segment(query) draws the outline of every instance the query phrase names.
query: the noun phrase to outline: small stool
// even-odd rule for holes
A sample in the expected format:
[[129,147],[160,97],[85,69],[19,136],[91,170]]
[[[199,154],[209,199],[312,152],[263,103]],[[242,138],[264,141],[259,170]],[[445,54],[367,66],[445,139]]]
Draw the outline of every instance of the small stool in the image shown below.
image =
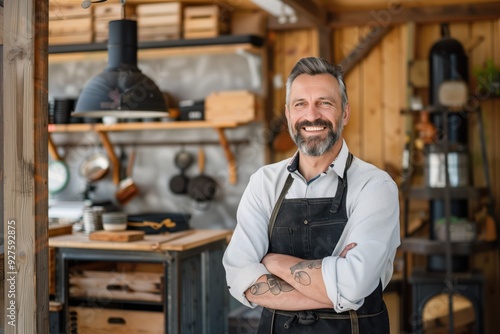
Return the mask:
[[414,334],[424,333],[423,324],[423,311],[426,304],[431,298],[442,293],[447,293],[452,289],[454,294],[462,295],[470,300],[474,309],[476,334],[483,334],[483,319],[484,315],[483,310],[483,303],[484,299],[483,292],[484,278],[482,274],[477,272],[459,273],[453,273],[452,281],[447,285],[446,278],[446,273],[438,272],[427,272],[418,270],[414,270],[409,280],[412,286],[412,301],[413,309],[412,326]]

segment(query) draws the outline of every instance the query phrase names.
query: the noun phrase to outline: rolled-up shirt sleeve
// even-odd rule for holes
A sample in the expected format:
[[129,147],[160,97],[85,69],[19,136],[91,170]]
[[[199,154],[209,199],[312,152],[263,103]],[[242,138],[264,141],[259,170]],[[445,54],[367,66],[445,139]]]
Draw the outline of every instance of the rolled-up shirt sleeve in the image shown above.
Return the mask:
[[262,173],[257,173],[252,176],[239,204],[237,214],[237,219],[238,223],[231,238],[231,240],[224,254],[223,262],[226,272],[226,279],[229,290],[232,296],[243,304],[252,308],[257,306],[246,299],[244,293],[261,276],[269,273],[263,264],[260,263],[262,259],[267,253],[269,244],[268,237],[268,230],[269,208],[269,204],[265,205],[261,204],[270,196],[266,194],[262,195],[262,182],[264,182]]
[[[348,222],[348,233],[342,236],[332,256],[324,258],[322,262],[322,272],[328,296],[332,302],[336,311],[341,312],[352,309],[356,310],[363,305],[364,300],[378,285],[381,280],[383,287],[388,284],[393,270],[393,261],[396,250],[400,242],[398,190],[393,180],[385,179],[370,181],[353,201],[352,207],[347,209],[351,212]],[[338,256],[344,247],[353,241],[358,245],[350,250],[344,259]]]

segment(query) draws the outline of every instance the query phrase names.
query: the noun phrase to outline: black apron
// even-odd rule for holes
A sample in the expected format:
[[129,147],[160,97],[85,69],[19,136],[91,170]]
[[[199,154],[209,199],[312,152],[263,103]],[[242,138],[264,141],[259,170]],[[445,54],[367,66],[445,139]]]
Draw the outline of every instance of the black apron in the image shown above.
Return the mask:
[[[338,187],[334,198],[329,197],[308,199],[284,199],[293,180],[290,174],[287,180],[274,209],[269,224],[269,253],[285,254],[308,260],[321,259],[332,254],[335,247],[338,242],[347,222],[346,200],[347,188],[347,171],[351,164],[353,156],[349,154],[344,172],[343,179],[339,177]],[[389,334],[388,314],[382,296],[382,283],[378,287],[365,299],[364,304],[356,311],[349,311],[338,313],[332,309],[323,309],[303,311],[286,311],[264,308],[261,316],[258,334],[281,333],[291,334],[328,333],[354,334],[358,333]]]

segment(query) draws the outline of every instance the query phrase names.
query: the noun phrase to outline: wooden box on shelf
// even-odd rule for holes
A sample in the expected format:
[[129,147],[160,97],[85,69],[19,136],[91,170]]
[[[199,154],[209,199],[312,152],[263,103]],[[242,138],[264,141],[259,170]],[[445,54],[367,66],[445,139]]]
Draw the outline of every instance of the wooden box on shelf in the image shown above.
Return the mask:
[[123,263],[107,264],[99,263],[99,265],[84,265],[71,268],[69,282],[70,286],[69,293],[71,298],[97,298],[105,296],[110,299],[117,300],[152,302],[162,303],[163,293],[163,267],[158,264],[127,264]]
[[203,38],[212,38],[228,32],[229,26],[228,14],[223,11],[223,9],[216,5],[207,5],[205,6],[187,6],[184,10],[184,38],[188,39]]
[[91,9],[83,9],[81,6],[77,5],[72,6],[64,5],[54,2],[49,2],[49,44],[60,44],[92,43],[92,13]]
[[210,121],[220,121],[225,120],[227,121],[246,122],[252,121],[258,119],[258,106],[256,94],[246,90],[236,90],[234,91],[226,91],[214,92],[207,96],[205,102],[205,120]]
[[138,26],[138,37],[139,41],[163,40],[178,39],[181,37],[182,16],[182,7],[180,2],[171,2],[167,3],[161,3],[143,4],[137,5],[136,9]]
[[49,32],[49,44],[53,45],[60,44],[69,44],[88,43],[92,42],[92,11],[89,9],[84,9],[79,5],[74,5],[70,6],[66,5],[62,5],[54,2],[49,2],[49,24],[48,28]]
[[[122,5],[118,3],[105,3],[95,6],[93,16],[94,14],[94,20],[93,24],[94,28],[94,42],[104,42],[108,40],[109,28],[109,22],[115,20],[119,20],[124,17]],[[125,6],[125,17],[129,19],[135,19],[135,8],[131,6]]]
[[99,307],[70,307],[69,311],[72,325],[71,328],[75,329],[77,333],[84,334],[106,333],[125,334],[161,334],[165,333],[164,316],[162,312],[139,311],[133,310],[110,309]]

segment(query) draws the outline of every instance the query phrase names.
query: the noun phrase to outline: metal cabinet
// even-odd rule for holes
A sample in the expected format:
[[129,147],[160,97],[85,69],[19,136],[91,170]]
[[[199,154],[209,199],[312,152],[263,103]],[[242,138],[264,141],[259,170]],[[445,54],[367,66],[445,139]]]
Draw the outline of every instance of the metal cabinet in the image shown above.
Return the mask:
[[[162,244],[158,236],[147,236],[144,241],[117,243],[90,241],[87,236],[77,234],[56,237],[49,240],[50,246],[56,249],[57,282],[56,297],[63,305],[63,326],[66,333],[77,333],[86,332],[78,324],[78,318],[88,317],[86,327],[90,333],[108,332],[122,333],[134,333],[138,325],[143,327],[139,332],[157,333],[159,328],[164,328],[165,333],[197,334],[202,333],[223,333],[227,331],[228,296],[222,262],[222,257],[227,243],[226,239],[231,232],[223,230],[197,230],[186,236]],[[70,293],[69,275],[71,266],[80,263],[94,263],[144,263],[159,264],[163,267],[162,292],[161,302],[114,299],[108,295],[80,298],[73,298]],[[108,314],[104,322],[109,322],[105,329],[98,323]],[[158,319],[163,319],[163,326],[158,326]],[[90,309],[93,313],[83,312]]]

